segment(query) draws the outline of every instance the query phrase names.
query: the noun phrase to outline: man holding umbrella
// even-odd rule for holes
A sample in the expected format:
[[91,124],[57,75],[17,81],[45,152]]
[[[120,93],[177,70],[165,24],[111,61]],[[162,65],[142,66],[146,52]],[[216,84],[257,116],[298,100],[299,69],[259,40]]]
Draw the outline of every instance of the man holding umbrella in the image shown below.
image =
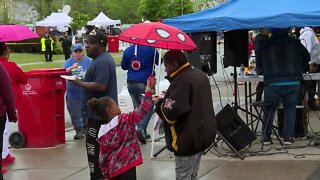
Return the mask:
[[[145,90],[147,84],[147,80],[149,76],[153,73],[154,62],[158,63],[159,54],[155,48],[146,46],[138,45],[132,45],[125,49],[122,57],[121,66],[123,70],[128,70],[127,75],[127,85],[129,93],[133,103],[135,109],[141,104],[142,96]],[[147,127],[150,120],[153,112],[153,108],[150,108],[148,114],[139,122],[138,129],[138,137],[140,142],[144,144],[146,143],[146,139],[150,138],[150,136],[147,132]]]

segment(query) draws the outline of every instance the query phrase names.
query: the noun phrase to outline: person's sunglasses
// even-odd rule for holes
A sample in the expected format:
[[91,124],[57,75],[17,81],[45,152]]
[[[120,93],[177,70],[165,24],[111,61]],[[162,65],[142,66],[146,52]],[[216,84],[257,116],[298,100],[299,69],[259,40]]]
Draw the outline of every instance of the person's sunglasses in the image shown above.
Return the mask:
[[73,51],[76,53],[82,53],[82,50],[80,49],[78,49]]

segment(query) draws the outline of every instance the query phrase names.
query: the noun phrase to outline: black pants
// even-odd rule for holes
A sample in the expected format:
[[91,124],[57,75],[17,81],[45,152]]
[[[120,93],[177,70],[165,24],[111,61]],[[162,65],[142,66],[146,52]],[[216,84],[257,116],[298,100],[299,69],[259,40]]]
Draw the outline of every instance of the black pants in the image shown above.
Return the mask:
[[70,52],[71,54],[70,50],[65,49],[63,50],[64,52],[65,60],[68,60],[70,57]]
[[132,168],[125,172],[115,177],[111,178],[111,180],[134,180],[138,179],[136,177],[136,167]]
[[264,82],[258,82],[258,84],[256,88],[256,101],[261,101],[262,100],[262,96],[264,88]]
[[[2,153],[3,145],[3,134],[5,126],[6,120],[6,115],[2,115],[4,116],[0,116],[0,150]],[[0,180],[3,180],[3,174],[0,172]],[[1,162],[0,165],[0,170],[2,169],[2,161],[0,161]]]
[[51,48],[46,48],[45,55],[46,62],[52,61],[52,52]]
[[103,122],[102,120],[90,119],[88,119],[88,126],[86,140],[86,144],[88,161],[90,173],[91,180],[97,180],[104,179],[101,170],[99,166],[99,155],[100,149],[99,145],[96,140],[97,137],[100,129],[101,125]]

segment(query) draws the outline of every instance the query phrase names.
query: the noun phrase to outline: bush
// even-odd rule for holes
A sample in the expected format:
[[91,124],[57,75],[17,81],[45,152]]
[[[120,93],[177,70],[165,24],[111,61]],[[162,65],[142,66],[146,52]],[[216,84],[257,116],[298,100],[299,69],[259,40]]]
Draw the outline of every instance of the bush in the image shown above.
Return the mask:
[[62,44],[57,37],[53,45],[54,47],[53,54],[63,54],[63,51]]
[[40,39],[33,39],[29,40],[21,41],[7,43],[11,51],[11,52],[22,53],[40,53],[41,51],[41,44]]
[[[37,39],[34,39],[22,41],[13,42],[7,43],[11,51],[11,52],[18,53],[42,53],[41,50],[41,38]],[[62,44],[59,40],[58,38],[53,38],[54,42],[53,47],[53,54],[63,54]]]

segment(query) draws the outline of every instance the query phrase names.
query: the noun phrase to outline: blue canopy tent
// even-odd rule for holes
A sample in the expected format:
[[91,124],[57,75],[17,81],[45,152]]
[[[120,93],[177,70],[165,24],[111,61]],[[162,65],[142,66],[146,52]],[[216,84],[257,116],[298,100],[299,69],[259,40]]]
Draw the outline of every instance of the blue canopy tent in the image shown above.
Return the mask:
[[188,33],[195,32],[202,32],[226,30],[250,29],[273,28],[297,27],[312,26],[320,26],[320,0],[252,0],[229,0],[221,5],[201,11],[189,14],[163,20],[164,23],[181,29]]

